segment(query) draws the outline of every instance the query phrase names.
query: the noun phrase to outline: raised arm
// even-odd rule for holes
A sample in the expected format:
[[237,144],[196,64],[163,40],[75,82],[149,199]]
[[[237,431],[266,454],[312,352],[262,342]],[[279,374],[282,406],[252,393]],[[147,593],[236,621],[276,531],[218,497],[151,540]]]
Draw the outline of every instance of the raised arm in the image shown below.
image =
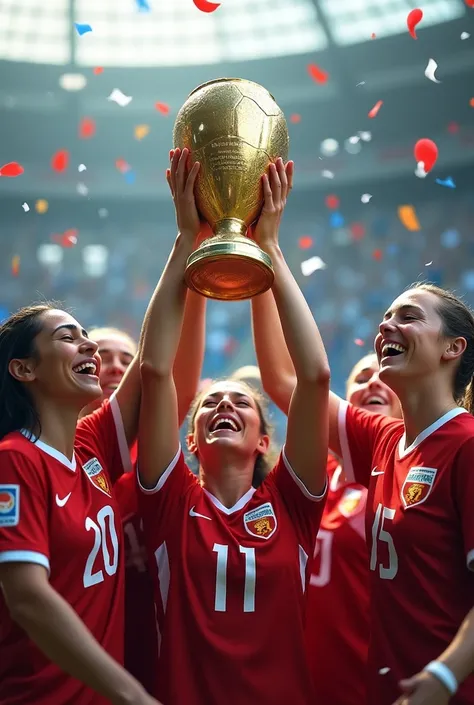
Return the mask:
[[205,328],[206,298],[188,289],[186,299],[183,323],[173,369],[173,374],[177,396],[179,425],[181,426],[197,393],[203,364],[205,341]]
[[167,177],[175,203],[179,232],[169,258],[146,313],[140,343],[140,369],[142,389],[139,428],[139,471],[142,484],[146,487],[154,487],[179,449],[179,421],[177,396],[173,373],[183,321],[187,290],[184,280],[184,274],[186,262],[193,249],[200,227],[199,219],[194,200],[194,186],[200,163],[195,163],[188,175],[187,164],[189,151],[175,150]]
[[[275,300],[275,288],[272,290],[252,299],[252,311],[253,331],[256,354],[261,374],[264,390],[279,408],[288,415],[292,395],[296,385],[297,377],[282,327],[279,310]],[[329,397],[329,447],[336,455],[341,455],[338,425],[338,417],[340,398],[331,391]],[[315,326],[314,320],[310,314]]]
[[285,168],[281,159],[275,164],[270,165],[269,176],[263,176],[264,206],[255,231],[255,237],[260,246],[271,256],[275,274],[275,279],[272,289],[284,338],[295,372],[295,384],[289,406],[285,452],[291,466],[311,494],[320,495],[325,486],[328,443],[328,400],[330,377],[329,367],[323,344],[311,312],[283,256],[278,243],[278,230],[288,191],[292,186],[293,166],[291,162]]

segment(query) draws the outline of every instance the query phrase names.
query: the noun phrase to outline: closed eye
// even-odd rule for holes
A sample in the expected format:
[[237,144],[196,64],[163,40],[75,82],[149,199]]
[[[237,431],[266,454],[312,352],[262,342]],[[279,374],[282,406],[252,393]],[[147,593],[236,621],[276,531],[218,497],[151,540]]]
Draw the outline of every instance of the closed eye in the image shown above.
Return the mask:
[[64,336],[63,337],[62,335],[61,340],[73,341],[75,339],[72,336],[68,335]]

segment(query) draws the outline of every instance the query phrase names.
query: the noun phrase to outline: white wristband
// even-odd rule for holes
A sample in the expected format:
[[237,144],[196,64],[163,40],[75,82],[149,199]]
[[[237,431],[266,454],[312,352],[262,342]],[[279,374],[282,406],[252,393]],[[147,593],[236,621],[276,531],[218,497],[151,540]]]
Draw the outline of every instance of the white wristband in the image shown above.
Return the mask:
[[456,678],[450,668],[443,663],[435,660],[430,663],[423,669],[435,676],[445,687],[451,695],[455,694],[458,688],[458,683]]

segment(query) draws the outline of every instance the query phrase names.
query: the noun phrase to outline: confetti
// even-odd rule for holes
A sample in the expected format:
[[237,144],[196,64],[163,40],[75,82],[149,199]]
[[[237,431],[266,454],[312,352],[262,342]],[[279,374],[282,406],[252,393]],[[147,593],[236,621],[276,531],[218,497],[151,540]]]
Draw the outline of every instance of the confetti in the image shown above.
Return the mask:
[[344,225],[344,218],[341,214],[337,212],[333,212],[330,217],[330,223],[331,227],[335,228],[342,228]]
[[12,275],[16,277],[17,276],[19,275],[20,263],[20,256],[18,255],[14,255],[12,259],[11,265],[11,269]]
[[366,229],[363,223],[357,222],[351,224],[350,229],[354,240],[359,240],[363,239],[366,233]]
[[216,11],[220,7],[220,3],[213,3],[206,0],[193,0],[194,4],[198,10],[206,13],[210,13]]
[[38,199],[35,204],[35,209],[38,214],[44,214],[48,211],[49,207],[49,202],[45,199]]
[[98,210],[98,214],[100,218],[104,218],[108,217],[108,213],[107,209],[103,208],[101,208]]
[[24,169],[19,163],[15,162],[10,162],[0,167],[0,176],[11,177],[11,178],[16,177],[24,173]]
[[22,205],[22,207],[24,211],[25,212],[29,212],[30,209],[28,204],[25,201]]
[[170,111],[170,107],[166,103],[160,102],[156,102],[155,105],[155,109],[159,112],[164,115],[168,115]]
[[354,342],[356,345],[361,347],[365,345],[364,341],[362,339],[358,338],[357,337],[354,341]]
[[416,8],[409,13],[407,17],[407,24],[408,30],[413,39],[417,39],[415,28],[423,18],[423,14],[422,9]]
[[85,33],[92,32],[92,27],[88,24],[84,24],[75,22],[74,25],[80,37],[81,36],[85,34]]
[[336,195],[332,194],[331,194],[327,196],[326,195],[325,202],[327,208],[334,210],[338,208],[340,204],[340,200],[339,199]]
[[136,180],[136,176],[135,172],[130,169],[124,173],[125,181],[129,184],[134,184]]
[[79,138],[84,139],[90,139],[95,135],[96,131],[96,124],[93,119],[88,117],[84,117],[80,122],[79,127]]
[[372,255],[373,259],[377,261],[381,261],[383,257],[383,253],[381,249],[375,249],[372,253]]
[[103,73],[105,68],[97,66],[99,67],[94,67],[93,70],[94,75],[99,75]]
[[384,667],[378,670],[380,675],[385,675],[390,672],[390,668],[388,667]]
[[124,107],[128,105],[132,100],[132,96],[126,96],[121,90],[116,88],[111,93],[108,97],[107,100],[117,103],[119,106]]
[[319,256],[315,256],[305,261],[301,262],[301,271],[304,276],[309,276],[316,271],[326,268],[326,264]]
[[372,138],[371,132],[367,131],[359,131],[359,135],[361,140],[365,142],[370,142]]
[[405,226],[407,230],[412,231],[417,231],[422,230],[418,220],[414,207],[410,205],[403,205],[398,207],[398,215],[401,223]]
[[324,70],[319,67],[315,64],[308,64],[307,69],[309,74],[313,81],[317,83],[322,84],[326,83],[330,75]]
[[89,192],[89,191],[88,187],[84,184],[85,183],[79,182],[76,187],[76,190],[79,195],[87,196]]
[[142,12],[144,11],[147,12],[151,10],[151,9],[147,1],[148,0],[136,0],[138,10]]
[[143,124],[141,125],[137,125],[134,129],[134,133],[135,139],[140,140],[141,140],[149,134],[150,129],[148,125]]
[[474,0],[465,0],[465,4],[469,7],[474,8]]
[[115,161],[115,165],[118,170],[122,173],[125,173],[131,169],[130,165],[123,159],[120,158]]
[[447,178],[443,180],[438,178],[435,180],[437,184],[448,188],[455,189],[456,185],[453,180],[452,177],[447,177]]
[[469,39],[471,35],[467,32],[463,31],[460,36],[461,41],[462,40],[466,40]]
[[83,164],[80,164],[78,167],[78,171],[81,172],[85,171],[87,167]]
[[421,162],[418,162],[417,166],[414,172],[415,176],[419,178],[426,178],[427,174],[427,173],[424,168],[424,162],[419,161]]
[[454,122],[450,122],[447,127],[447,131],[451,134],[457,134],[459,131],[459,126],[458,124]]
[[65,248],[71,248],[77,244],[78,236],[78,229],[68,229],[63,233],[59,235],[52,235],[52,240],[59,244]]
[[430,80],[436,83],[442,83],[435,76],[435,71],[437,70],[438,66],[437,62],[434,59],[430,58],[427,66],[424,73],[425,77],[426,77]]
[[432,261],[425,263],[425,266],[429,266],[433,264],[433,261]]
[[356,87],[362,86],[366,84],[366,82],[364,81],[359,82],[357,85],[356,83]]
[[438,156],[438,147],[432,140],[424,138],[417,141],[414,147],[414,156],[417,163],[421,161],[424,163],[424,169],[427,173],[431,171],[435,164]]
[[301,236],[298,240],[298,244],[299,248],[303,250],[310,249],[313,245],[313,241],[312,237],[308,236]]
[[372,197],[372,195],[367,193],[361,195],[361,202],[364,204],[368,203]]
[[332,179],[334,178],[334,173],[328,170],[323,170],[322,172],[322,176],[323,178]]
[[300,123],[301,121],[301,115],[297,114],[292,114],[290,117],[290,122],[294,124]]
[[383,104],[383,100],[379,100],[369,112],[368,115],[369,118],[375,118]]
[[54,154],[51,160],[51,167],[54,171],[61,172],[65,171],[68,167],[69,163],[69,154],[67,150],[60,150]]
[[474,98],[471,98],[469,102],[470,107],[473,107],[474,109]]
[[360,136],[355,135],[348,138],[348,142],[352,145],[353,145],[357,144],[360,140]]

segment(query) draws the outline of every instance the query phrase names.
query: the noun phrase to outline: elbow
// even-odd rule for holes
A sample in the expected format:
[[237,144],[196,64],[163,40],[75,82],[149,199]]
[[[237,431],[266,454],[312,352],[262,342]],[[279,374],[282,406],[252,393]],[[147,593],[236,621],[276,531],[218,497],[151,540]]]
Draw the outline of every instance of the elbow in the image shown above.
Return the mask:
[[140,377],[143,385],[155,380],[165,379],[172,376],[173,368],[165,364],[161,365],[143,358],[140,361]]
[[298,382],[317,386],[323,388],[327,387],[328,391],[330,387],[331,377],[330,368],[328,364],[321,366],[316,366],[301,375],[298,373]]

